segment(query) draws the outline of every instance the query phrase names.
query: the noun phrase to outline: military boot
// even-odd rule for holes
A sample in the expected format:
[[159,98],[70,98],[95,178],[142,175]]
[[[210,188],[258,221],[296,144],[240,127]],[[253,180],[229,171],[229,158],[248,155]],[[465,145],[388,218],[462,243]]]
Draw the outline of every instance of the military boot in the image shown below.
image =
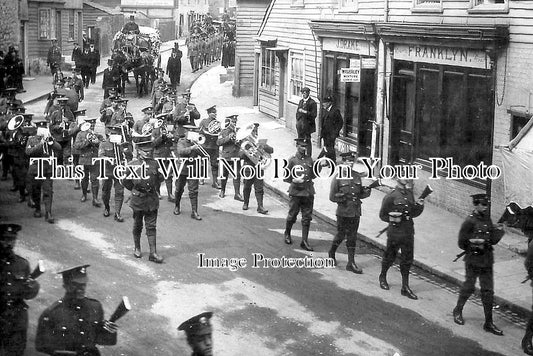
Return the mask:
[[191,218],[192,218],[199,221],[200,220],[202,220],[201,216],[199,215],[197,211],[198,207],[198,202],[197,198],[195,199],[191,199],[191,209],[192,207]]
[[213,183],[212,181],[212,187],[216,189],[221,189],[220,185],[219,185],[217,177],[218,175],[218,170],[216,169],[212,169],[211,171]]
[[400,266],[400,270],[402,278],[402,282],[401,295],[404,296],[408,297],[410,299],[417,300],[418,298],[412,291],[409,286],[409,268],[408,268],[404,266]]
[[139,258],[141,258],[142,257],[140,240],[141,238],[140,234],[139,236],[133,236],[134,244],[134,254],[133,252],[134,257]]
[[105,202],[104,200],[104,209],[103,216],[105,217],[109,217],[110,215],[110,209],[109,202]]
[[123,203],[123,199],[120,198],[115,200],[115,209],[114,220],[118,222],[123,222],[124,220],[121,216],[121,210]]
[[348,253],[348,262],[346,266],[346,270],[358,274],[362,274],[363,272],[362,268],[359,267],[355,262],[355,247],[349,247],[348,249],[347,247]]
[[455,323],[459,325],[464,325],[465,323],[462,313],[463,308],[468,298],[467,296],[460,295],[456,306],[453,310],[453,318]]
[[239,179],[235,179],[233,180],[234,190],[234,199],[238,201],[245,201],[240,193],[240,181]]
[[225,196],[225,192],[227,181],[227,179],[222,179],[221,182],[221,186],[220,190],[219,195],[220,198],[224,198]]
[[249,208],[249,201],[251,193],[251,189],[247,189],[246,186],[245,187],[243,190],[243,205],[242,209],[244,210],[248,210]]
[[99,194],[97,186],[92,186],[92,197],[93,195],[92,205],[95,207],[101,207],[101,203],[98,198],[98,194]]
[[503,336],[503,331],[496,327],[493,323],[493,316],[492,312],[493,306],[493,297],[486,295],[482,295],[482,301],[485,317],[485,322],[483,326],[484,330],[498,336]]
[[263,202],[264,198],[264,195],[262,194],[256,194],[256,198],[258,206],[257,208],[257,212],[261,214],[266,215],[268,212],[268,210],[264,208]]
[[173,180],[169,179],[165,182],[166,184],[166,186],[168,194],[167,200],[172,203],[173,203],[175,202],[175,198],[172,193],[172,181]]
[[286,220],[286,225],[284,235],[284,240],[286,244],[292,244],[291,231],[293,224],[293,222],[287,221]]
[[149,257],[149,261],[157,263],[163,263],[164,258],[163,257],[158,255],[156,249],[156,236],[148,236],[149,247],[150,251]]
[[308,244],[308,237],[310,225],[302,225],[302,240],[300,246],[303,249],[307,251],[314,251],[312,247]]
[[45,219],[48,223],[52,224],[55,223],[55,219],[53,216],[51,211],[52,207],[52,203],[51,198],[44,200],[45,210]]
[[328,257],[332,259],[333,259],[334,265],[337,266],[337,263],[335,254],[337,249],[339,245],[338,241],[337,241],[334,239],[331,246],[329,251],[328,252]]
[[181,201],[181,198],[176,197],[175,200],[175,207],[173,213],[175,215],[180,215],[181,213],[180,205]]
[[380,274],[378,278],[379,282],[380,288],[384,290],[389,290],[390,288],[387,281],[386,277],[388,270],[390,267],[391,266],[387,264],[382,262],[382,266]]

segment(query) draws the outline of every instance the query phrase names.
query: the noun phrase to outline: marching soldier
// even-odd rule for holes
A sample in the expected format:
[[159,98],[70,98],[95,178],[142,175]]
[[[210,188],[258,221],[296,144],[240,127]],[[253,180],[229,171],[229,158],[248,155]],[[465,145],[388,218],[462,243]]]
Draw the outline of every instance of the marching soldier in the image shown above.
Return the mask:
[[197,45],[196,36],[192,34],[191,39],[187,45],[187,51],[190,62],[190,65],[193,73],[197,70],[196,62],[196,58],[198,54],[198,47]]
[[24,300],[33,299],[39,292],[39,283],[31,277],[29,264],[27,260],[17,255],[13,251],[17,237],[17,232],[21,230],[21,226],[16,224],[0,224],[0,327],[0,354],[5,355],[23,355],[26,345],[26,340],[28,324],[28,307]]
[[94,127],[96,118],[89,118],[87,117],[82,125],[74,143],[74,147],[80,152],[79,162],[84,168],[84,176],[81,182],[82,193],[81,202],[85,202],[87,198],[89,179],[91,183],[92,203],[93,207],[100,207],[101,204],[98,198],[99,190],[99,181],[97,178],[99,174],[99,166],[97,162],[93,164],[92,159],[98,157],[98,148],[103,138],[99,135],[94,133]]
[[[180,206],[181,198],[187,183],[191,205],[191,218],[198,220],[203,220],[197,212],[198,208],[198,192],[199,182],[198,177],[188,178],[190,175],[199,174],[193,169],[195,166],[195,161],[201,157],[197,143],[193,141],[187,132],[179,137],[177,145],[177,156],[180,158],[185,159],[183,168],[176,182],[176,189],[174,215],[180,215],[181,211]],[[190,132],[197,132],[198,128],[194,126],[186,125],[183,127]]]
[[494,290],[493,269],[494,260],[493,247],[500,241],[504,234],[503,228],[501,224],[493,225],[488,208],[490,201],[486,194],[476,194],[472,195],[474,210],[466,219],[463,223],[459,232],[458,244],[460,248],[466,251],[464,259],[465,263],[465,281],[460,291],[459,297],[456,306],[453,311],[454,322],[460,325],[464,325],[464,320],[462,314],[463,307],[468,299],[475,289],[476,278],[479,278],[481,292],[481,296],[485,317],[484,330],[499,336],[503,335],[503,332],[493,324],[493,313],[492,315]]
[[140,119],[134,122],[133,131],[138,135],[143,135],[143,128],[150,120],[153,116],[153,110],[152,106],[148,106],[140,110],[143,112],[144,116]]
[[[236,177],[233,178],[234,194],[234,199],[243,202],[244,200],[240,193],[240,147],[236,141],[236,124],[238,115],[231,115],[226,118],[225,127],[220,133],[217,140],[217,145],[222,147],[221,157],[226,161],[228,165],[233,166],[233,158],[237,158],[236,171]],[[221,190],[219,194],[220,199],[225,197],[225,190],[229,174],[229,170],[224,168],[224,166],[222,167]]]
[[[154,147],[154,157],[159,158],[168,158],[172,157],[171,152],[173,144],[173,134],[167,131],[165,122],[168,114],[161,114],[155,117],[157,120],[161,120],[162,126],[156,125],[152,131],[152,140]],[[174,203],[175,201],[172,195],[173,188],[173,178],[171,174],[165,179],[166,188],[168,194],[167,201]],[[157,188],[158,195],[160,196],[160,185],[158,185]]]
[[336,212],[337,220],[337,233],[328,252],[328,256],[334,260],[336,265],[335,253],[338,247],[346,237],[346,245],[348,252],[348,262],[345,269],[360,275],[363,271],[355,262],[355,253],[358,227],[359,227],[361,212],[361,199],[367,198],[371,193],[371,189],[367,187],[362,187],[361,177],[364,176],[364,166],[360,167],[362,164],[356,161],[357,152],[347,152],[340,155],[345,160],[345,164],[351,167],[352,171],[352,178],[343,178],[335,177],[331,183],[329,200],[338,204]]
[[60,144],[61,148],[60,155],[57,157],[58,165],[63,165],[67,160],[70,155],[71,143],[68,131],[69,129],[70,123],[74,121],[74,115],[70,108],[67,105],[69,99],[65,97],[61,97],[57,99],[59,106],[57,110],[53,111],[49,118],[50,124],[50,131],[56,142]]
[[65,290],[65,295],[44,311],[39,318],[35,343],[37,351],[52,355],[63,355],[70,351],[72,355],[87,356],[99,356],[100,353],[96,345],[115,345],[117,341],[117,333],[118,327],[115,323],[104,319],[104,311],[100,302],[85,296],[88,279],[86,269],[91,265],[82,265],[57,272],[63,276],[63,286]]
[[114,216],[114,220],[118,222],[123,222],[124,220],[121,215],[121,210],[124,199],[124,188],[117,177],[113,173],[113,169],[118,165],[124,165],[133,158],[132,149],[129,142],[122,142],[122,126],[112,126],[106,133],[106,140],[99,144],[98,157],[107,157],[113,159],[113,162],[106,161],[105,166],[105,173],[106,179],[103,180],[102,187],[102,199],[104,206],[104,217],[110,217],[110,203],[111,189],[114,185],[114,200],[115,204],[114,207],[115,211]]
[[[28,167],[28,161],[25,150],[28,137],[26,133],[23,132],[23,126],[27,121],[28,116],[16,115],[11,118],[7,126],[7,137],[8,135],[7,144],[8,146],[7,153],[11,158],[12,165],[13,187],[19,191],[19,202],[24,202],[26,195],[26,179]],[[29,121],[31,121],[31,113],[29,117]]]
[[216,189],[220,189],[221,188],[218,182],[217,175],[218,177],[218,168],[219,164],[218,160],[219,156],[219,148],[217,144],[217,140],[220,129],[220,124],[216,117],[217,115],[216,106],[213,106],[207,109],[208,117],[202,120],[199,125],[200,132],[205,136],[205,142],[202,146],[209,155],[209,159],[211,168],[212,181],[212,187]]
[[72,76],[68,84],[68,86],[76,92],[78,96],[80,102],[84,100],[84,84],[82,79],[81,78],[81,69],[77,67],[72,69]]
[[[41,191],[45,210],[45,220],[49,223],[56,222],[52,215],[53,185],[51,164],[47,161],[42,161],[43,171],[43,177],[38,179],[39,173],[37,160],[29,165],[28,176],[31,183],[32,198],[35,209],[33,216],[40,219],[41,215]],[[37,127],[37,131],[35,136],[31,136],[28,140],[26,148],[26,153],[29,157],[31,163],[31,158],[45,158],[54,159],[61,150],[61,146],[52,137],[47,127],[48,123],[44,116],[33,120]]]
[[181,324],[177,329],[181,331],[185,331],[187,338],[187,342],[193,351],[192,356],[212,356],[212,327],[210,323],[210,320],[213,314],[212,312],[204,312],[189,319]]
[[[74,112],[75,120],[70,123],[69,131],[69,135],[71,142],[71,152],[72,162],[71,162],[74,167],[79,164],[79,160],[80,154],[79,150],[75,147],[74,143],[76,140],[77,134],[80,132],[81,126],[85,121],[86,109],[81,109]],[[81,190],[81,179],[75,179],[75,185],[74,190]]]
[[[261,167],[261,172],[256,172],[255,168],[251,169],[254,173],[250,179],[244,179],[243,197],[244,196],[243,210],[248,210],[252,186],[254,187],[255,194],[257,202],[257,212],[261,214],[267,214],[268,210],[264,208],[263,202],[264,194],[264,189],[263,170]],[[243,160],[243,166],[256,167],[258,163],[251,160],[249,156],[244,151],[241,156]],[[267,144],[256,142],[257,148],[258,149],[269,154],[273,153],[273,148]],[[253,126],[252,135],[255,141],[257,141],[259,123],[254,123]]]
[[315,177],[313,170],[313,159],[307,155],[306,148],[309,142],[305,139],[295,139],[297,150],[296,154],[290,158],[287,168],[289,172],[293,172],[293,167],[298,166],[302,167],[303,171],[301,175],[294,177],[290,175],[283,181],[290,183],[289,192],[289,211],[286,220],[286,226],[284,234],[285,244],[292,244],[291,231],[293,225],[296,221],[298,213],[301,211],[302,215],[301,221],[302,227],[302,240],[300,246],[303,250],[314,251],[308,242],[308,237],[310,225],[312,218],[312,213],[313,209],[315,192],[313,180]]
[[384,197],[379,215],[381,220],[389,223],[387,231],[387,246],[383,256],[381,272],[379,276],[380,287],[385,290],[390,289],[386,279],[386,275],[388,270],[393,264],[399,249],[401,249],[400,264],[400,270],[402,278],[402,282],[401,295],[402,295],[414,300],[419,299],[412,291],[409,286],[409,272],[413,261],[414,239],[414,224],[412,219],[418,216],[423,212],[424,206],[424,199],[419,199],[416,203],[412,193],[413,183],[412,179],[402,179],[398,178],[396,187]]
[[[158,164],[153,158],[153,145],[151,141],[151,136],[140,136],[139,140],[136,144],[137,154],[137,158],[129,163],[128,166],[138,166],[144,163],[146,166],[147,179],[123,179],[123,186],[132,192],[130,202],[130,206],[133,211],[133,225],[134,257],[138,258],[142,258],[140,239],[144,221],[150,250],[149,261],[157,263],[162,263],[164,258],[158,255],[156,247],[157,219],[159,204],[159,198],[157,194],[157,187],[164,179],[158,168]],[[130,167],[131,170],[136,168]]]

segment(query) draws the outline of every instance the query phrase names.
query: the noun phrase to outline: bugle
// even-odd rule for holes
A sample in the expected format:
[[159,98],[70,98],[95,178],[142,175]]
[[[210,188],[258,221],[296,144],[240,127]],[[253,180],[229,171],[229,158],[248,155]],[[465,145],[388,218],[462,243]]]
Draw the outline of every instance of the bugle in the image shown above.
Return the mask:
[[421,195],[420,195],[418,199],[424,199],[428,196],[434,191],[428,183],[425,188]]
[[39,260],[37,265],[35,269],[30,273],[29,277],[33,279],[35,279],[37,278],[46,271],[45,267],[44,266],[44,262],[41,260]]
[[122,317],[128,312],[131,310],[131,305],[127,296],[123,296],[121,301],[109,319],[110,322],[114,322],[121,318]]

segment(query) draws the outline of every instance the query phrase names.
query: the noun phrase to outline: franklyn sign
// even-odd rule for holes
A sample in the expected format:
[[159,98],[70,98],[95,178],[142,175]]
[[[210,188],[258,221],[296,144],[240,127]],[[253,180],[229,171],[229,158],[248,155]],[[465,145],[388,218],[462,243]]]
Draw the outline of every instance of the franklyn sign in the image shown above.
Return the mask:
[[394,59],[437,64],[478,68],[483,69],[490,69],[490,59],[485,51],[466,48],[454,47],[444,47],[436,46],[411,44],[413,45],[396,44],[394,47]]

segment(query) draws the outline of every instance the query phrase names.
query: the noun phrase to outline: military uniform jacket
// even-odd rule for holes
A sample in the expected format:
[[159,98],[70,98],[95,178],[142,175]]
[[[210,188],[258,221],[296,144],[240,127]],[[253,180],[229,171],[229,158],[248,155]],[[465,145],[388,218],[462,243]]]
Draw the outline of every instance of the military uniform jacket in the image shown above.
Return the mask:
[[[177,156],[180,158],[188,158],[199,159],[200,157],[199,153],[194,149],[194,143],[189,140],[185,137],[180,137],[177,144]],[[184,160],[183,167],[180,173],[180,176],[188,176],[189,167],[195,167],[194,161]],[[197,175],[197,172],[194,173]]]
[[[51,157],[53,154],[56,158],[58,156],[58,152],[61,150],[61,146],[55,140],[51,146],[48,146],[46,150],[44,146],[47,143],[42,143],[43,136],[31,136],[28,140],[26,147],[26,153],[29,157],[31,163],[31,158],[46,157]],[[28,174],[32,176],[37,175],[37,163],[35,162],[29,166]],[[43,167],[45,176],[49,176],[51,173],[51,168],[50,163],[44,162]]]
[[[504,231],[495,228],[489,216],[482,215],[474,211],[474,212],[469,215],[463,223],[459,232],[458,244],[460,248],[466,251],[464,259],[466,264],[469,264],[478,267],[490,267],[494,264],[493,250],[492,246],[497,244],[504,235]],[[469,239],[483,239],[486,241],[483,247],[483,251],[475,251],[473,244],[469,243]]]
[[132,192],[129,206],[135,211],[151,211],[159,209],[159,198],[156,189],[162,181],[164,181],[163,175],[158,171],[159,167],[157,162],[153,159],[149,159],[145,161],[140,160],[136,159],[128,163],[128,165],[141,165],[144,161],[146,166],[147,179],[124,179],[122,183],[124,187]]
[[154,147],[154,157],[156,158],[161,157],[165,158],[166,157],[171,157],[171,151],[173,144],[172,139],[163,134],[161,128],[154,128],[152,132],[152,140]]
[[50,132],[56,141],[61,142],[68,141],[70,138],[68,132],[70,122],[74,121],[74,115],[69,107],[65,106],[64,108],[60,108],[52,112],[49,119],[50,121]]
[[20,314],[29,308],[24,300],[33,298],[38,294],[39,288],[38,282],[32,288],[26,282],[30,275],[30,267],[27,260],[11,252],[8,255],[0,257],[0,329],[5,331],[10,330],[25,330],[27,327],[27,317]]
[[[315,119],[317,115],[317,105],[315,101],[309,96],[307,100],[301,99],[298,105],[296,116],[296,125],[298,132],[312,133],[316,131]],[[307,111],[307,113],[300,112],[300,109]]]
[[79,98],[79,99],[83,100],[84,98],[84,85],[82,79],[76,76],[77,77],[72,78],[71,81],[71,87],[77,94]]
[[25,160],[26,158],[25,150],[27,141],[22,133],[21,127],[20,129],[14,130],[6,130],[7,142],[6,144],[8,149],[7,153],[19,162]]
[[[98,157],[98,149],[100,142],[94,143],[88,140],[88,136],[90,132],[89,130],[87,131],[81,131],[77,134],[76,139],[74,143],[74,148],[78,150],[80,155],[79,160],[79,165],[92,165],[92,159]],[[102,141],[101,135],[96,136]]]
[[289,190],[289,196],[313,196],[315,193],[314,184],[312,180],[316,177],[313,171],[313,161],[311,157],[302,155],[300,153],[296,153],[296,155],[290,158],[288,164],[287,168],[290,172],[294,166],[300,166],[304,167],[303,173],[297,173],[304,176],[304,183],[297,183],[293,182],[293,178],[289,173],[289,177],[284,179],[285,182],[290,183]]
[[[105,165],[106,169],[106,177],[113,178],[113,169],[116,165],[115,158],[115,146],[117,144],[110,142],[108,138],[107,140],[100,143],[98,150],[98,157],[104,157],[113,158],[113,161],[111,162],[106,161]],[[127,164],[128,161],[132,159],[133,156],[131,147],[129,142],[125,142],[127,143],[118,144],[118,149],[120,164]]]
[[361,199],[367,198],[371,193],[371,189],[362,186],[361,178],[353,171],[351,180],[346,178],[339,179],[335,177],[331,182],[329,200],[337,203],[336,215],[344,217],[357,217],[361,216]]
[[61,299],[45,310],[39,318],[36,337],[36,350],[53,356],[54,351],[62,350],[79,352],[83,350],[88,352],[89,355],[99,355],[96,345],[115,345],[117,341],[117,333],[110,333],[103,328],[104,312],[101,303],[94,299],[86,298],[79,300],[71,300]]
[[49,48],[47,56],[47,64],[57,63],[61,63],[62,57],[61,51],[59,47],[57,46],[53,46]]
[[[379,215],[382,221],[389,223],[387,233],[390,238],[401,238],[414,236],[414,224],[412,219],[418,216],[423,212],[424,205],[416,204],[414,198],[412,191],[408,189],[400,189],[397,187],[386,195],[383,200]],[[397,223],[390,223],[388,214],[391,212],[402,212],[401,222]]]
[[217,140],[217,145],[221,146],[222,148],[220,156],[225,159],[230,159],[234,157],[239,157],[240,151],[240,146],[236,144],[235,137],[235,130],[232,128],[224,128],[220,133]]
[[217,140],[218,137],[214,135],[207,133],[209,124],[214,121],[218,121],[214,118],[209,117],[202,120],[199,125],[200,130],[205,137],[206,139],[204,144],[203,145],[204,148],[209,149],[218,149]]

